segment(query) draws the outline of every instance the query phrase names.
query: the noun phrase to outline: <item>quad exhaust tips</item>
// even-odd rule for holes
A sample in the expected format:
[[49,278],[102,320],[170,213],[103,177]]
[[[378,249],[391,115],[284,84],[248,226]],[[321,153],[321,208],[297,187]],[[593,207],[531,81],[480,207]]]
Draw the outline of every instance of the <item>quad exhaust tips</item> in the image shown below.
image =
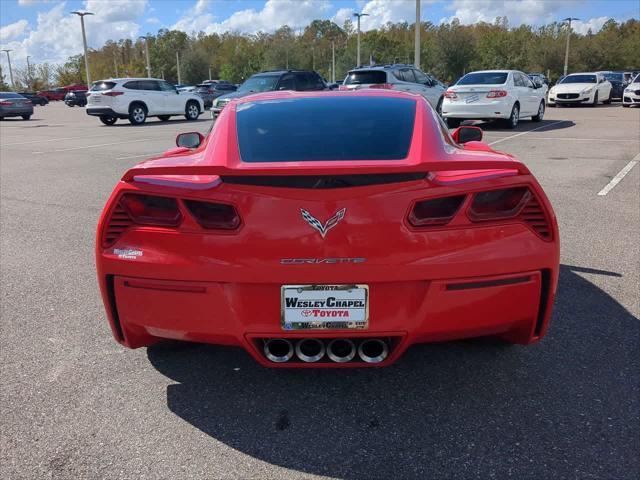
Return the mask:
[[295,350],[296,356],[301,360],[308,363],[316,362],[324,356],[325,352],[325,346],[320,340],[312,338],[300,340],[296,345]]
[[383,341],[379,339],[366,339],[358,346],[358,354],[361,360],[368,363],[381,363],[388,355],[389,350],[387,344]]
[[287,363],[295,357],[300,361],[307,363],[315,363],[323,359],[326,355],[331,362],[340,363],[347,363],[355,359],[357,354],[358,360],[371,364],[376,364],[382,362],[389,356],[389,344],[384,340],[377,338],[365,338],[361,340],[357,339],[341,338],[322,340],[315,338],[305,338],[294,340],[295,344],[290,340],[285,338],[271,338],[264,341],[263,350],[267,359],[275,363]]
[[339,363],[343,363],[351,361],[356,356],[356,348],[354,342],[348,339],[332,339],[328,345],[327,352],[328,357],[333,361]]
[[294,349],[292,344],[289,340],[278,338],[267,340],[264,345],[264,352],[266,357],[270,360],[277,363],[283,363],[288,361],[294,356]]

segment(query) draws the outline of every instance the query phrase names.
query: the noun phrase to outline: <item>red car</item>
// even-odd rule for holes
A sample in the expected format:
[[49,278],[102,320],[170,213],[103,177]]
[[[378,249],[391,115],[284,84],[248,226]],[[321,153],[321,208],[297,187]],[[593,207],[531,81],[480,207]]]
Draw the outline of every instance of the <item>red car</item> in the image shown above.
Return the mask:
[[206,138],[197,132],[178,135],[178,148],[126,171],[106,204],[97,229],[97,274],[110,326],[117,341],[131,348],[150,345],[164,338],[244,347],[261,365],[275,367],[352,367],[389,365],[413,344],[492,335],[511,343],[528,344],[540,340],[547,331],[559,272],[559,238],[556,217],[542,188],[526,166],[509,155],[494,151],[481,141],[481,129],[463,126],[450,133],[423,97],[400,92],[368,89],[349,92],[270,92],[237,99],[224,109]]

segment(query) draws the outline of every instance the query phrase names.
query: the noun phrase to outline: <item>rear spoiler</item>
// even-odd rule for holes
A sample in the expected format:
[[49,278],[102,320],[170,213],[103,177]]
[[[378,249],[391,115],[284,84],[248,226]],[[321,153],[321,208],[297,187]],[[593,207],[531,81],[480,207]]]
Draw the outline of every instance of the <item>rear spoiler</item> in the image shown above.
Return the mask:
[[132,168],[125,173],[121,180],[125,182],[133,182],[137,176],[192,176],[196,175],[213,176],[280,175],[284,176],[317,175],[354,175],[358,174],[432,172],[474,170],[515,170],[521,175],[529,175],[530,171],[522,162],[511,160],[462,160],[460,161],[440,161],[428,162],[412,165],[391,166],[387,163],[383,165],[334,165],[329,170],[326,164],[321,166],[311,164],[306,166],[281,164],[247,164],[241,168],[231,168],[221,165],[195,165],[187,166],[183,165],[169,166],[141,166]]

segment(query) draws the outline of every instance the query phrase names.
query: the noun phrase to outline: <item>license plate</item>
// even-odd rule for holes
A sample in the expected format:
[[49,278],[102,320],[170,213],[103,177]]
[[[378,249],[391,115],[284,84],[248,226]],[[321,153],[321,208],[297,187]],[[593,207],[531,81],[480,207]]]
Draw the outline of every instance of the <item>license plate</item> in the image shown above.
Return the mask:
[[479,96],[476,94],[472,95],[471,95],[465,98],[465,102],[468,103],[466,104],[473,103],[479,100]]
[[369,291],[367,285],[283,285],[281,289],[281,325],[284,330],[315,329],[364,329],[368,327],[368,318],[369,314],[368,301]]

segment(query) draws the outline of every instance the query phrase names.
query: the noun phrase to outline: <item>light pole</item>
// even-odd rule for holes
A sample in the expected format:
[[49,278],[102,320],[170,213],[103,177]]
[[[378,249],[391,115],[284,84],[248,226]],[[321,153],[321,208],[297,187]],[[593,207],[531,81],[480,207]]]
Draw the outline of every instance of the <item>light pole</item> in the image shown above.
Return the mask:
[[28,90],[31,90],[31,83],[32,85],[31,76],[31,67],[29,61],[30,55],[27,55],[26,57],[27,69],[27,78],[28,86],[27,84]]
[[91,83],[91,79],[90,75],[88,57],[86,35],[84,21],[84,16],[89,15],[94,15],[92,12],[86,12],[74,11],[70,12],[79,16],[81,20],[81,24],[83,41],[84,51],[85,67],[86,73],[87,85],[90,89]]
[[11,63],[10,61],[10,57],[9,53],[13,50],[7,49],[3,49],[2,51],[6,52],[9,70],[10,77],[12,85],[13,90],[15,90],[15,84],[13,76]]
[[209,65],[208,70],[208,79],[211,80],[212,80],[212,65]]
[[145,49],[146,63],[147,77],[151,79],[151,72],[150,61],[148,43],[149,39],[148,36],[142,36],[138,37],[145,40]]
[[421,0],[416,0],[416,17],[414,29],[415,29],[415,45],[414,64],[417,69],[420,69],[420,39],[421,21],[420,4]]
[[331,43],[332,47],[332,83],[335,83],[335,42],[333,39]]
[[360,29],[361,21],[361,17],[365,16],[369,16],[368,14],[364,13],[353,13],[353,17],[357,17],[357,62],[356,67],[360,66],[360,35],[361,27]]
[[566,46],[565,54],[564,69],[564,75],[565,77],[568,73],[568,66],[569,50],[570,40],[572,29],[571,24],[573,20],[579,20],[578,18],[568,17],[562,20],[565,22],[568,22],[568,28]]
[[177,72],[178,80],[178,84],[182,84],[181,77],[180,64],[179,51],[176,51]]

